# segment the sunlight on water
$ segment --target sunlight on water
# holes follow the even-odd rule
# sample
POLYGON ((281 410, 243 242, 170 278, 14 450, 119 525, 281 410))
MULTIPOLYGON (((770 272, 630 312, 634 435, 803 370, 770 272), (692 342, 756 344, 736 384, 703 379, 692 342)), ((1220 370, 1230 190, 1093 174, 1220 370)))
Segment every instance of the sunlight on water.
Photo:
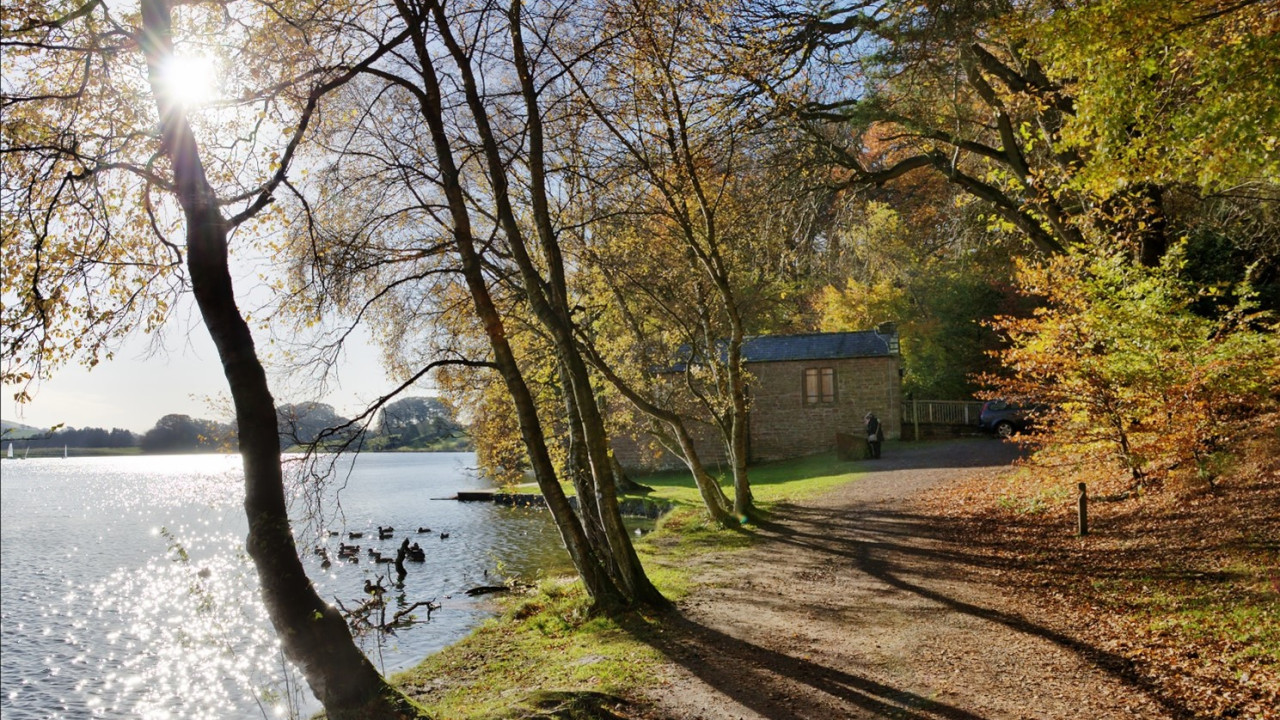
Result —
POLYGON ((121 704, 114 708, 142 718, 222 718, 248 698, 257 699, 263 713, 283 702, 295 710, 301 701, 295 673, 285 662, 257 594, 248 562, 237 550, 241 540, 230 535, 199 536, 187 541, 183 536, 171 534, 169 560, 152 560, 141 568, 116 571, 92 589, 91 620, 125 629, 111 633, 101 666, 104 696, 117 695, 121 704), (215 551, 197 563, 189 559, 188 543, 197 551, 215 551))
MULTIPOLYGON (((0 697, 0 714, 6 720, 45 718, 305 718, 320 708, 298 674, 285 660, 259 597, 256 574, 244 551, 243 485, 239 458, 224 455, 30 460, 2 465, 3 520, 0 524, 4 603, 0 606, 0 636, 4 693, 0 697)), ((363 599, 363 582, 383 578, 388 588, 388 613, 431 598, 444 606, 427 622, 400 629, 395 635, 366 634, 357 641, 383 673, 405 668, 462 636, 488 615, 487 606, 465 596, 464 589, 487 582, 501 569, 527 577, 564 570, 566 558, 545 512, 433 499, 482 485, 464 469, 473 456, 362 456, 354 469, 327 488, 319 519, 308 517, 308 494, 295 491, 293 506, 304 565, 323 599, 353 607, 363 599), (409 564, 409 575, 397 586, 390 566, 373 562, 368 549, 391 554, 406 537, 423 545, 427 561, 409 564), (328 546, 336 562, 336 546, 352 532, 363 532, 361 563, 337 562, 325 570, 312 546, 328 546), (392 523, 399 528, 394 538, 378 539, 375 527, 392 523), (340 527, 343 538, 319 531, 340 527), (342 486, 341 504, 332 496, 342 486)))
MULTIPOLYGON (((6 694, 16 707, 24 707, 23 694, 49 684, 71 690, 56 702, 66 714, 42 712, 30 716, 57 717, 221 718, 241 715, 255 705, 263 716, 297 716, 306 705, 296 671, 285 662, 258 595, 256 580, 242 550, 240 537, 229 533, 201 534, 158 532, 157 545, 163 555, 135 567, 119 568, 93 584, 71 586, 40 609, 43 636, 57 635, 56 650, 42 658, 43 677, 23 677, 22 688, 6 694), (72 685, 58 682, 62 675, 79 677, 72 685), (112 628, 98 637, 89 636, 94 629, 112 628)), ((49 698, 35 696, 32 703, 45 703, 49 698)))

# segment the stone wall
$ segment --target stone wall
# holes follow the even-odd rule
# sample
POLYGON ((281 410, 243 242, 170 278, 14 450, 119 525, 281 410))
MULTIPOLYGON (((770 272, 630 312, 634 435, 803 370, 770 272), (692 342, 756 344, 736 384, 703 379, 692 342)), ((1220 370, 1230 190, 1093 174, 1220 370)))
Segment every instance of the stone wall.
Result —
MULTIPOLYGON (((874 412, 882 422, 887 439, 901 438, 901 387, 898 356, 811 361, 788 361, 747 364, 751 376, 750 462, 784 459, 836 450, 836 432, 862 436, 866 411, 874 412), (804 396, 804 372, 810 368, 834 368, 836 390, 834 400, 829 403, 806 404, 804 396)), ((646 470, 683 468, 685 464, 672 454, 659 450, 657 443, 643 435, 636 439, 620 436, 613 439, 613 451, 624 468, 646 470)), ((706 425, 697 425, 693 429, 703 462, 710 470, 726 462, 724 447, 714 429, 706 425)))
POLYGON ((887 438, 896 440, 901 434, 901 388, 898 357, 892 356, 813 361, 792 361, 750 364, 749 368, 754 377, 751 422, 751 461, 768 461, 835 450, 837 432, 862 435, 865 413, 874 412, 881 421, 887 438), (804 373, 808 368, 834 368, 836 395, 831 403, 805 404, 804 373))

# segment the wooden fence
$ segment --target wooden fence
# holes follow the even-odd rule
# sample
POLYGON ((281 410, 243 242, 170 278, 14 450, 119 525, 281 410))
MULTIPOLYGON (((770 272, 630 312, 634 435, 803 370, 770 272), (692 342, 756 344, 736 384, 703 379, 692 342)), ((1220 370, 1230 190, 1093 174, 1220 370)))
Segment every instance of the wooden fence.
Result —
POLYGON ((939 426, 967 432, 966 428, 974 428, 978 426, 980 413, 983 403, 979 401, 958 401, 912 400, 903 403, 902 414, 902 422, 903 432, 917 438, 937 433, 935 429, 927 432, 919 427, 942 429, 939 426))
POLYGON ((977 425, 981 409, 984 403, 979 401, 953 401, 913 400, 903 404, 903 422, 918 422, 924 424, 977 425))

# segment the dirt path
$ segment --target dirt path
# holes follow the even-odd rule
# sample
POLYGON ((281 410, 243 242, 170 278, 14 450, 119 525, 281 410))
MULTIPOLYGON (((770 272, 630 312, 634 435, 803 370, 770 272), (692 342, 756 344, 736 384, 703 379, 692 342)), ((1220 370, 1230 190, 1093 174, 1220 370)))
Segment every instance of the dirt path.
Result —
POLYGON ((670 657, 665 685, 647 697, 655 716, 675 719, 890 718, 975 720, 981 718, 1163 718, 1181 715, 1135 684, 1125 662, 1027 618, 1034 616, 1007 599, 962 544, 943 540, 930 519, 913 511, 911 497, 976 469, 1004 466, 1014 458, 1010 448, 995 441, 973 440, 921 445, 890 444, 882 460, 858 463, 868 472, 861 479, 821 498, 779 509, 773 525, 763 529, 764 541, 748 551, 709 559, 701 570, 706 584, 680 605, 680 631, 661 649, 670 657))

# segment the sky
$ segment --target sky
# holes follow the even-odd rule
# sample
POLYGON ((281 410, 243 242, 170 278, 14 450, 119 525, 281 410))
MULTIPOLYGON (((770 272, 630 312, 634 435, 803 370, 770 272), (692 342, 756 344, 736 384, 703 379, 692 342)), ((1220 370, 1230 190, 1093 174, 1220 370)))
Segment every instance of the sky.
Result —
MULTIPOLYGON (((50 377, 26 389, 33 399, 20 405, 13 398, 21 389, 7 385, 0 387, 0 419, 45 429, 61 424, 74 427, 120 427, 142 434, 164 415, 174 413, 219 420, 229 420, 232 414, 228 388, 214 347, 189 296, 181 300, 188 306, 172 314, 164 327, 163 348, 154 349, 155 339, 137 334, 116 351, 114 359, 101 362, 91 370, 73 363, 57 368, 50 377)), ((268 363, 269 380, 276 403, 316 401, 330 403, 340 415, 352 416, 396 386, 382 370, 378 351, 363 330, 355 332, 339 365, 338 377, 323 394, 302 387, 297 373, 272 374, 268 363)), ((233 238, 231 261, 239 307, 269 312, 271 293, 265 289, 265 277, 278 271, 278 258, 257 254, 265 252, 256 242, 233 238)), ((260 356, 264 358, 282 349, 272 346, 256 326, 254 333, 260 356)), ((421 395, 436 394, 427 386, 410 390, 408 394, 421 395)), ((305 338, 291 337, 290 342, 305 342, 305 338)))
MULTIPOLYGON (((60 424, 72 427, 125 428, 141 435, 167 413, 227 422, 233 416, 228 387, 214 346, 189 293, 178 299, 158 338, 136 332, 115 353, 113 360, 103 360, 91 370, 77 363, 56 368, 52 376, 28 389, 33 400, 20 405, 13 400, 18 388, 4 384, 0 398, 0 418, 38 428, 50 428, 60 424)), ((272 393, 277 404, 316 401, 331 404, 340 415, 351 417, 397 386, 383 372, 379 351, 363 327, 351 334, 338 367, 338 374, 323 394, 305 383, 300 372, 272 372, 270 356, 283 354, 285 348, 262 330, 256 318, 271 315, 274 296, 266 280, 280 271, 274 258, 261 256, 253 243, 241 244, 233 249, 230 261, 239 308, 256 319, 251 326, 259 356, 267 366, 272 393)), ((435 395, 429 386, 410 389, 408 395, 435 395)), ((286 341, 305 346, 307 338, 291 333, 286 341)), ((289 332, 282 323, 277 332, 289 332)))
MULTIPOLYGON (((165 347, 155 353, 150 351, 151 340, 144 336, 134 337, 109 361, 100 362, 92 371, 77 365, 62 366, 51 378, 32 388, 33 401, 20 406, 12 399, 16 388, 4 386, 0 418, 40 428, 63 424, 75 427, 121 427, 141 434, 155 425, 158 419, 173 412, 200 418, 227 420, 231 414, 228 388, 216 351, 204 327, 194 319, 166 328, 165 347)), ((277 403, 317 400, 333 405, 339 414, 351 416, 394 387, 380 366, 378 352, 368 337, 361 334, 349 348, 340 366, 340 383, 322 397, 300 396, 300 390, 290 388, 289 378, 278 373, 269 378, 277 403)), ((270 343, 254 334, 260 350, 270 351, 270 343)), ((431 394, 428 389, 413 394, 431 394)))

